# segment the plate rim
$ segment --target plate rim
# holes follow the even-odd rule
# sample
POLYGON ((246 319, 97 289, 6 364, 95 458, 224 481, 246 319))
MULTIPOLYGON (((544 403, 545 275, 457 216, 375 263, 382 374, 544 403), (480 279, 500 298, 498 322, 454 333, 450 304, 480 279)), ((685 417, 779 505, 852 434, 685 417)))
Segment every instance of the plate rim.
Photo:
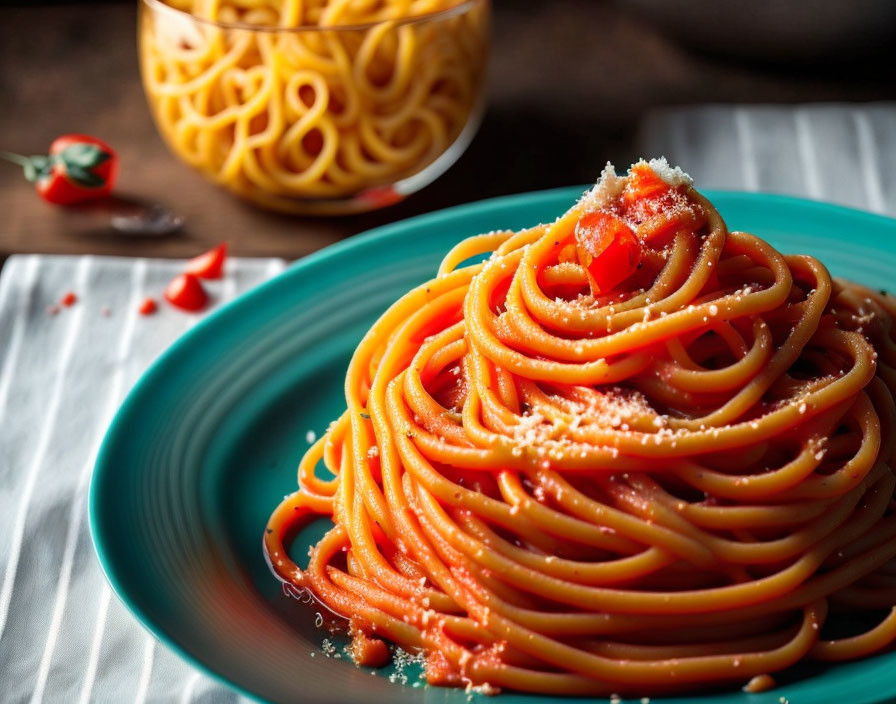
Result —
MULTIPOLYGON (((120 572, 101 533, 97 477, 110 466, 109 458, 113 437, 120 433, 126 417, 167 365, 187 348, 195 337, 218 325, 218 321, 279 285, 285 280, 300 276, 305 269, 324 265, 361 246, 374 246, 378 243, 400 237, 406 230, 414 230, 443 219, 475 217, 492 210, 511 207, 517 201, 550 201, 567 197, 572 203, 592 186, 581 186, 566 186, 511 194, 469 202, 399 220, 352 235, 297 259, 280 273, 242 293, 234 299, 210 312, 169 344, 140 375, 117 409, 104 434, 91 474, 87 497, 87 515, 90 539, 104 577, 114 594, 149 635, 170 649, 191 666, 210 678, 256 702, 266 702, 258 694, 245 688, 201 660, 168 634, 154 622, 152 615, 136 603, 120 580, 120 572)), ((896 218, 840 204, 771 192, 718 189, 697 189, 712 202, 718 198, 738 202, 757 201, 824 214, 854 218, 885 226, 896 227, 896 218)), ((573 696, 573 702, 582 700, 573 696)))

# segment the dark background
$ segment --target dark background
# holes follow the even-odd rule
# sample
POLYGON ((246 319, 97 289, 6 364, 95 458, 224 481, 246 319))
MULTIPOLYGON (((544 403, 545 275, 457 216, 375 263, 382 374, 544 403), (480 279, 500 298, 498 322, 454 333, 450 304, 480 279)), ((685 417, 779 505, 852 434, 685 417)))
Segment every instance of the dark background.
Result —
POLYGON ((42 152, 57 134, 83 131, 104 138, 119 150, 122 162, 120 191, 164 203, 187 218, 186 232, 160 240, 128 240, 112 233, 102 215, 70 212, 41 203, 13 165, 0 164, 0 259, 14 252, 85 252, 184 257, 227 238, 235 253, 297 257, 364 229, 426 211, 496 195, 593 181, 607 159, 626 166, 637 158, 638 121, 651 109, 662 105, 722 102, 868 101, 896 98, 894 60, 883 51, 896 32, 896 4, 887 0, 754 1, 750 2, 602 0, 495 0, 488 108, 480 132, 466 153, 446 175, 402 204, 372 214, 334 219, 295 218, 260 212, 211 186, 169 154, 155 131, 140 87, 135 44, 136 1, 7 4, 0 7, 0 149, 28 153, 42 152))

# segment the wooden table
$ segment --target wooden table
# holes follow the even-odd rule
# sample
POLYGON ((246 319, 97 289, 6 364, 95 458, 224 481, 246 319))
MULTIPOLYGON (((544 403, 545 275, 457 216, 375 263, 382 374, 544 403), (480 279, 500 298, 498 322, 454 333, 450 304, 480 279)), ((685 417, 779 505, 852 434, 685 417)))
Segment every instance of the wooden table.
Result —
POLYGON ((234 254, 275 255, 292 259, 371 227, 438 208, 492 196, 593 180, 608 159, 624 165, 634 160, 638 117, 654 105, 685 102, 849 100, 892 98, 894 88, 883 67, 863 71, 807 68, 788 72, 694 55, 614 5, 594 0, 557 0, 529 3, 518 0, 496 0, 488 110, 477 138, 458 163, 443 178, 401 204, 379 212, 346 218, 316 219, 281 216, 254 209, 212 186, 167 152, 152 123, 139 80, 135 44, 136 2, 0 9, 0 148, 27 153, 41 153, 60 132, 85 132, 99 135, 119 149, 122 163, 120 192, 163 203, 188 219, 184 232, 162 239, 127 239, 113 233, 100 217, 77 215, 43 203, 13 165, 0 164, 0 260, 15 252, 87 253, 181 257, 192 255, 222 240, 229 240, 234 254))

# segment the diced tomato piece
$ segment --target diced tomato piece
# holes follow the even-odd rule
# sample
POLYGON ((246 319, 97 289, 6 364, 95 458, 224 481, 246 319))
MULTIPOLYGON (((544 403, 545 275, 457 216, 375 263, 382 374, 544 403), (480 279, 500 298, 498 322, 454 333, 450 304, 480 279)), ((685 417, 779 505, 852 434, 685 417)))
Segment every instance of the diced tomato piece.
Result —
POLYGON ((671 191, 671 187, 662 179, 645 163, 640 163, 630 169, 627 183, 622 195, 623 202, 629 205, 641 200, 654 199, 662 197, 671 191))
POLYGON ((631 169, 621 200, 621 214, 629 222, 636 226, 638 239, 646 245, 655 248, 663 247, 669 242, 676 232, 683 228, 697 228, 701 222, 698 214, 683 195, 663 181, 647 164, 641 163, 631 169))
POLYGON ((577 251, 580 263, 586 269, 593 292, 600 293, 610 290, 628 278, 636 269, 642 257, 642 247, 633 230, 617 216, 601 211, 595 211, 582 216, 576 224, 575 231, 576 240, 579 244, 577 251))
POLYGON ((208 297, 199 279, 194 274, 186 273, 174 278, 165 289, 164 296, 174 306, 190 311, 199 311, 206 305, 208 297))
POLYGON ((143 300, 138 309, 138 312, 142 315, 147 316, 155 313, 157 309, 157 305, 155 299, 148 297, 143 300))
POLYGON ((188 261, 185 268, 185 272, 204 279, 217 279, 222 277, 223 267, 227 254, 227 243, 222 243, 216 247, 188 261))

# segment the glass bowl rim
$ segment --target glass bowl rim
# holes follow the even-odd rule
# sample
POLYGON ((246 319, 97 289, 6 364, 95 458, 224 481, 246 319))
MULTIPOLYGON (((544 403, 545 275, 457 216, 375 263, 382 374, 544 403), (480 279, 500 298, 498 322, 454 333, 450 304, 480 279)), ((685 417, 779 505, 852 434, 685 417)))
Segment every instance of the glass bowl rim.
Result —
POLYGON ((237 30, 261 33, 272 33, 341 32, 366 31, 389 22, 397 26, 421 24, 434 21, 438 21, 465 14, 476 6, 485 4, 490 0, 462 0, 452 7, 420 14, 391 19, 380 20, 363 23, 322 26, 318 25, 301 25, 289 27, 257 25, 243 22, 228 22, 204 18, 172 6, 161 0, 139 0, 140 4, 153 11, 167 13, 223 30, 237 30))

